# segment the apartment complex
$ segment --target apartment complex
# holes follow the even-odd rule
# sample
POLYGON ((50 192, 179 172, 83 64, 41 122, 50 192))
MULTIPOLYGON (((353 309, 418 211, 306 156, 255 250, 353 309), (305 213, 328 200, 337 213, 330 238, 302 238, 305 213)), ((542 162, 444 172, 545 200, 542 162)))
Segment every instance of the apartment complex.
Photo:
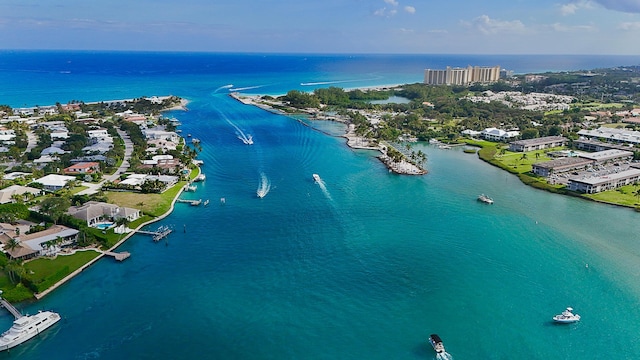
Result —
POLYGON ((500 78, 500 66, 490 67, 469 66, 465 68, 452 68, 448 66, 445 70, 440 70, 426 69, 424 76, 424 83, 431 85, 467 85, 475 83, 490 83, 498 81, 500 78))

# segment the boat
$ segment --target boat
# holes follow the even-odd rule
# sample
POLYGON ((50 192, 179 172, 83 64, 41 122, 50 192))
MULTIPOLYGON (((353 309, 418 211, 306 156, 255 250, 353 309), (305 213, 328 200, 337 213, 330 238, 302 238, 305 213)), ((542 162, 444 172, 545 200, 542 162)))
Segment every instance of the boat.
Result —
POLYGON ((204 181, 206 178, 205 174, 202 173, 198 175, 192 180, 196 182, 204 181))
POLYGON ((567 307, 562 313, 557 315, 553 316, 553 320, 556 322, 561 323, 571 323, 578 322, 580 319, 580 315, 576 314, 573 314, 573 308, 569 307, 567 307))
POLYGON ((245 137, 243 133, 242 136, 238 136, 238 137, 243 143, 247 145, 251 145, 254 143, 251 135, 246 136, 245 137))
POLYGON ((313 176, 315 182, 319 182, 317 183, 321 182, 321 179, 319 175, 314 173, 312 176, 313 176))
POLYGON ((4 351, 19 345, 39 334, 57 322, 61 319, 60 315, 54 312, 48 311, 41 311, 36 314, 31 316, 21 316, 15 319, 11 328, 5 332, 0 337, 0 351, 4 351))
POLYGON ((482 194, 478 196, 478 201, 480 201, 487 204, 492 204, 494 203, 493 199, 492 199, 484 194, 482 194))
POLYGON ((434 350, 437 353, 445 353, 445 350, 442 339, 436 334, 431 334, 429 337, 429 342, 432 346, 434 350))

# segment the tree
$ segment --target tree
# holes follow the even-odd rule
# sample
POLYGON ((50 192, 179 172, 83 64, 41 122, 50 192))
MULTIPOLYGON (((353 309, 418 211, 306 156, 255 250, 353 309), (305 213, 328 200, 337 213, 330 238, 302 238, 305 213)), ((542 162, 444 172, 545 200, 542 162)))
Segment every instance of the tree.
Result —
POLYGON ((68 209, 71 205, 70 201, 66 198, 62 197, 50 197, 42 201, 40 208, 41 213, 48 215, 53 221, 55 225, 59 219, 68 209))
POLYGON ((19 262, 15 260, 10 260, 5 267, 5 271, 8 276, 10 281, 14 284, 18 284, 24 276, 26 272, 23 266, 19 262))
POLYGON ((19 247, 23 247, 22 246, 20 243, 20 241, 15 238, 10 238, 7 243, 6 246, 7 249, 11 251, 12 251, 19 247))

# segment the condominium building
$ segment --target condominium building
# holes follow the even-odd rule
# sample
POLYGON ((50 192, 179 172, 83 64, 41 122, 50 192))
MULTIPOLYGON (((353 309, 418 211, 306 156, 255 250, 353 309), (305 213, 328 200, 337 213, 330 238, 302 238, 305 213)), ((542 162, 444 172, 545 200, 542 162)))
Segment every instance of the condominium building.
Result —
POLYGON ((475 83, 490 83, 498 81, 500 78, 500 66, 490 67, 469 66, 465 68, 452 68, 448 66, 445 70, 440 70, 426 69, 424 76, 424 83, 432 85, 469 85, 475 83))

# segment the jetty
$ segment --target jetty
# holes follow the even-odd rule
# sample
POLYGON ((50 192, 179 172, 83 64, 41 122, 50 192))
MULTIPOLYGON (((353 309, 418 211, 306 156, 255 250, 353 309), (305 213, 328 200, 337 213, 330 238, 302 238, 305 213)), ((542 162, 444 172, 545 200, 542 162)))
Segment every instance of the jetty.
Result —
MULTIPOLYGON (((4 307, 13 315, 15 319, 21 318, 23 316, 21 312, 15 308, 12 304, 5 300, 4 298, 0 297, 0 304, 4 307)), ((0 290, 0 294, 1 296, 1 292, 0 290)))
POLYGON ((119 253, 107 251, 102 253, 106 254, 105 255, 114 257, 114 259, 118 261, 122 261, 130 257, 131 254, 128 252, 121 252, 119 253))

